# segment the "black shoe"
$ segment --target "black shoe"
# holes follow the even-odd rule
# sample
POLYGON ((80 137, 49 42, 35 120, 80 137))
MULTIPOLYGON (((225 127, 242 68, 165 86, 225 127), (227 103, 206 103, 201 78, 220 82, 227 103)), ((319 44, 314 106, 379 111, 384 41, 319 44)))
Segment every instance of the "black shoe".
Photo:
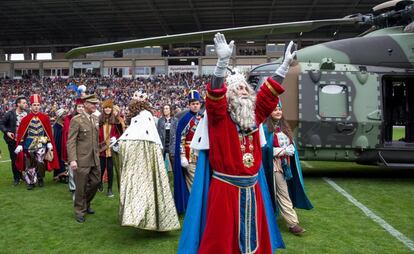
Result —
POLYGON ((60 183, 67 183, 66 178, 65 176, 59 176, 59 178, 58 178, 60 183))
POLYGON ((84 223, 85 221, 85 217, 83 216, 76 216, 76 221, 79 223, 84 223))
POLYGON ((34 184, 28 184, 27 186, 27 190, 33 190, 34 186, 34 184))
POLYGON ((86 211, 87 214, 95 214, 95 211, 89 207, 86 211))
POLYGON ((108 197, 114 197, 114 193, 113 195, 112 189, 108 189, 107 196, 108 197))
POLYGON ((14 180, 13 186, 15 186, 19 185, 20 181, 18 180, 14 180))

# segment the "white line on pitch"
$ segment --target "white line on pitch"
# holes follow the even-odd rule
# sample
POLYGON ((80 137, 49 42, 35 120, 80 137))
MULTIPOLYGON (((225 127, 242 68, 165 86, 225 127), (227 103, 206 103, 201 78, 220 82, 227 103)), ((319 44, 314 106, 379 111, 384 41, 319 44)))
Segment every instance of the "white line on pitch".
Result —
POLYGON ((299 162, 305 166, 305 167, 309 168, 313 168, 314 167, 305 161, 304 161, 299 162))
POLYGON ((366 216, 370 218, 377 223, 389 233, 404 244, 405 245, 412 251, 414 251, 414 242, 385 221, 357 200, 338 185, 332 180, 326 177, 322 178, 337 191, 344 196, 353 204, 364 212, 366 216))
POLYGON ((4 160, 0 161, 0 163, 10 162, 12 160, 8 159, 10 160, 4 160))

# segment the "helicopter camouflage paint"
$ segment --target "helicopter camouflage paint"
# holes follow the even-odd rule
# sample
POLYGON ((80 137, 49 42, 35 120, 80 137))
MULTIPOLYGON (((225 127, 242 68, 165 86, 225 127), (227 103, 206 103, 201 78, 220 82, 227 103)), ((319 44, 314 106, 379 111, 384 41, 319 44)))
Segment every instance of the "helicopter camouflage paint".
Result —
MULTIPOLYGON (((380 29, 359 37, 329 42, 301 49, 297 54, 297 61, 291 68, 283 84, 287 90, 282 96, 284 115, 294 130, 300 157, 306 160, 323 160, 354 161, 364 164, 382 164, 388 167, 413 167, 414 163, 414 32, 404 26, 397 26, 380 29), (397 141, 392 140, 393 126, 405 126, 405 137, 397 141)), ((278 62, 258 66, 250 72, 249 80, 252 85, 259 84, 277 68, 278 62)))

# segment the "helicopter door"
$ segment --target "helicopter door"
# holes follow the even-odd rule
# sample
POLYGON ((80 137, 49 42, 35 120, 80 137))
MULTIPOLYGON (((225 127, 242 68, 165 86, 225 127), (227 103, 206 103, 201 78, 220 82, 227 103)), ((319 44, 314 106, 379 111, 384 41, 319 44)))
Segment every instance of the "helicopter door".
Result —
POLYGON ((383 138, 384 144, 394 145, 408 143, 414 143, 414 86, 412 85, 414 81, 414 76, 391 76, 385 75, 383 78, 383 87, 384 115, 383 138), (402 137, 397 137, 397 135, 393 135, 394 130, 398 128, 404 129, 402 137))
POLYGON ((379 139, 381 119, 381 111, 380 88, 377 74, 372 74, 365 72, 317 71, 309 71, 302 73, 299 77, 299 116, 298 143, 301 147, 318 148, 340 148, 344 149, 357 148, 373 148, 379 143, 379 139))

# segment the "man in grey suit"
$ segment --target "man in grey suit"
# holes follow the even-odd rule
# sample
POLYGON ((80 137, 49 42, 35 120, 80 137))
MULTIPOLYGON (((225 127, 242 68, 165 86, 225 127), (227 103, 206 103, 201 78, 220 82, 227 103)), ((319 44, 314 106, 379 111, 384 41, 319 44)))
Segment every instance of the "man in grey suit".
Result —
POLYGON ((93 214, 95 213, 91 208, 90 204, 96 193, 100 182, 100 168, 98 142, 98 135, 99 131, 98 126, 98 119, 91 113, 94 113, 99 102, 95 94, 83 96, 84 106, 84 112, 75 116, 71 119, 67 145, 68 160, 71 168, 75 173, 75 181, 76 187, 75 194, 74 207, 76 219, 79 223, 83 223, 85 220, 85 214, 93 214))

